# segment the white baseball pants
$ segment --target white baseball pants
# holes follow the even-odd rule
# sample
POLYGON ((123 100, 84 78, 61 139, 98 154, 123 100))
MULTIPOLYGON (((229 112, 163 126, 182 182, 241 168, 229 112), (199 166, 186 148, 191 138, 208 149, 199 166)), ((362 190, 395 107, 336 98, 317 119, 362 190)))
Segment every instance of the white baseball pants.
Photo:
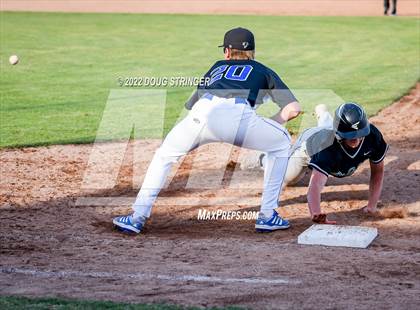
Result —
POLYGON ((133 217, 149 217, 154 203, 167 178, 173 163, 177 162, 180 158, 201 145, 214 142, 223 142, 267 153, 264 177, 264 187, 262 196, 261 211, 265 216, 271 216, 273 209, 277 208, 279 196, 287 166, 290 149, 290 136, 286 129, 274 120, 257 115, 244 99, 238 98, 227 99, 209 95, 205 95, 195 104, 189 114, 170 131, 155 154, 146 174, 144 181, 133 206, 134 212, 133 217))
POLYGON ((292 148, 285 177, 285 185, 292 185, 298 182, 304 175, 308 166, 310 159, 310 157, 307 152, 306 146, 306 142, 309 137, 323 129, 329 128, 333 128, 333 119, 331 115, 328 111, 326 111, 319 115, 317 127, 309 128, 302 132, 297 139, 292 148))

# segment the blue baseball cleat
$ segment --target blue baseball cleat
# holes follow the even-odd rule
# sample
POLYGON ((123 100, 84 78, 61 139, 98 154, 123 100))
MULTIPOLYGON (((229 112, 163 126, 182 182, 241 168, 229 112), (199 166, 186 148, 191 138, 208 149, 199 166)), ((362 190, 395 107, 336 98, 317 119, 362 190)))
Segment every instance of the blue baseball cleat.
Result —
POLYGON ((133 222, 132 215, 127 215, 129 216, 123 216, 117 217, 113 219, 113 223, 116 227, 118 229, 123 232, 133 232, 139 234, 143 226, 143 222, 133 222))
POLYGON ((257 232, 269 232, 277 230, 286 229, 290 227, 290 223, 285 219, 281 218, 278 213, 274 210, 273 209, 273 214, 271 218, 267 219, 261 216, 257 219, 255 227, 257 232))

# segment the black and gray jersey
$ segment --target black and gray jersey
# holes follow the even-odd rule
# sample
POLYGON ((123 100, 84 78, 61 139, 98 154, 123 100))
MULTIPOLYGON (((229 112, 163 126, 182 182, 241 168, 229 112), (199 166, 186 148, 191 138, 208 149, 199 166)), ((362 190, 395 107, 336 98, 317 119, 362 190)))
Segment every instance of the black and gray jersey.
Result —
POLYGON ((384 159, 389 146, 385 141, 380 131, 374 125, 370 124, 370 133, 364 138, 359 146, 355 149, 350 149, 346 147, 335 138, 334 130, 330 129, 324 129, 316 133, 307 139, 306 144, 308 155, 311 157, 309 165, 310 169, 315 169, 327 176, 331 175, 340 178, 352 175, 359 165, 363 162, 368 159, 373 163, 378 164, 384 159))

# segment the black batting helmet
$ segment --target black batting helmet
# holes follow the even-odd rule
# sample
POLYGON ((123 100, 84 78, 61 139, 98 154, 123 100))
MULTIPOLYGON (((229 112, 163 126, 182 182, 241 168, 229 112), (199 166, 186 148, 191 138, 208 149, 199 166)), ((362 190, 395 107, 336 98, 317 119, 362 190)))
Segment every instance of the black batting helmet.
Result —
POLYGON ((366 136, 370 133, 370 125, 367 118, 366 114, 364 110, 361 106, 356 103, 350 102, 341 105, 336 109, 334 119, 334 127, 336 130, 336 134, 339 138, 344 139, 351 139, 360 138, 366 136))

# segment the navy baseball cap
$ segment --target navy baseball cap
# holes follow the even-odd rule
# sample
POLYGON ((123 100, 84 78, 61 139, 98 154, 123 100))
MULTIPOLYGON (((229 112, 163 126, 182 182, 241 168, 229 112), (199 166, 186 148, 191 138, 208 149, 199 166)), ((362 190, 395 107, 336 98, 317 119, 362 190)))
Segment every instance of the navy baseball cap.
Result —
POLYGON ((255 42, 253 33, 247 29, 239 27, 230 30, 226 33, 224 37, 224 41, 223 45, 221 45, 218 47, 231 48, 239 50, 254 50, 255 48, 255 42))

